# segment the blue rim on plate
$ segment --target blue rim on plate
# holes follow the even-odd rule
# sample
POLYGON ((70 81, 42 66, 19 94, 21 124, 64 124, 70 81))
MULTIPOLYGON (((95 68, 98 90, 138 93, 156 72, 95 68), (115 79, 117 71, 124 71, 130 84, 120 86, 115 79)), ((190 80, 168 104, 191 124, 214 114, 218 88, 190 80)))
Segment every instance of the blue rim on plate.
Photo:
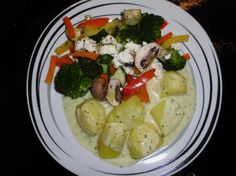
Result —
POLYGON ((204 30, 195 19, 186 12, 177 6, 167 1, 161 0, 148 0, 144 1, 140 0, 115 0, 111 1, 107 0, 82 0, 69 7, 55 17, 44 30, 38 40, 34 48, 28 68, 27 81, 27 97, 28 107, 32 123, 39 139, 47 151, 57 162, 70 171, 79 175, 172 175, 185 167, 199 155, 208 142, 216 126, 220 110, 222 98, 222 81, 221 72, 216 52, 209 38, 204 30), (55 48, 66 39, 62 18, 66 16, 70 17, 74 26, 83 20, 85 15, 89 14, 93 17, 107 17, 114 18, 119 17, 123 9, 139 8, 144 12, 154 13, 163 16, 170 24, 165 30, 174 32, 176 34, 188 34, 191 40, 187 43, 183 44, 183 50, 191 54, 191 59, 188 63, 195 83, 197 97, 196 108, 192 119, 180 137, 173 143, 163 150, 156 152, 150 156, 146 157, 136 164, 127 168, 121 168, 113 166, 98 159, 77 143, 72 134, 68 126, 64 115, 61 96, 54 91, 53 85, 49 86, 44 83, 44 79, 48 68, 50 57, 53 53, 55 48))

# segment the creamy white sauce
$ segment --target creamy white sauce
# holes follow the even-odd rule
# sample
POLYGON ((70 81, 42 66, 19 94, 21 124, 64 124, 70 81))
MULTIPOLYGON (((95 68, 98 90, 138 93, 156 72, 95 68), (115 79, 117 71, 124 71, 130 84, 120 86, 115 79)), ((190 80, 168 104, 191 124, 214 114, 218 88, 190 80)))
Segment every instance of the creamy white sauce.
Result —
MULTIPOLYGON (((188 67, 178 72, 186 78, 187 82, 187 93, 182 95, 174 96, 171 97, 179 103, 184 109, 184 115, 182 119, 176 128, 168 135, 163 137, 163 143, 162 147, 166 146, 175 140, 181 132, 184 129, 191 119, 195 108, 196 98, 194 84, 189 72, 188 67)), ((98 135, 94 136, 91 136, 84 132, 79 125, 76 118, 75 111, 76 107, 87 99, 93 96, 88 92, 83 98, 72 99, 67 97, 63 97, 63 101, 64 109, 67 120, 72 132, 79 143, 88 150, 99 158, 97 148, 97 143, 98 135)), ((149 111, 160 101, 158 94, 160 90, 159 83, 160 79, 154 78, 148 82, 147 87, 148 92, 150 100, 150 103, 144 103, 145 109, 145 121, 153 123, 157 128, 160 134, 162 134, 149 111)), ((120 167, 127 167, 134 164, 139 160, 132 159, 129 154, 127 143, 124 147, 120 156, 114 159, 105 159, 104 161, 111 163, 120 167)), ((112 110, 112 106, 105 102, 100 103, 103 105, 107 114, 112 110)))

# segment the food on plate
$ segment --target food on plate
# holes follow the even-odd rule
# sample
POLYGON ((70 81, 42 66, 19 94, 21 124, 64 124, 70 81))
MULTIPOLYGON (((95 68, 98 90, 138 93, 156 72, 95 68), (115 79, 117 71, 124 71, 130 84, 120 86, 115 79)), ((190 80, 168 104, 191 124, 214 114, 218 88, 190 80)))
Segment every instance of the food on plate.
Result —
POLYGON ((98 143, 97 145, 99 156, 102 158, 108 159, 109 158, 115 158, 120 155, 126 141, 126 140, 128 133, 128 128, 125 124, 117 122, 107 122, 101 134, 98 139, 98 143))
POLYGON ((52 57, 45 83, 49 85, 54 84, 55 91, 63 95, 64 111, 71 129, 79 143, 95 155, 105 161, 123 167, 129 166, 152 153, 161 151, 162 148, 173 142, 189 122, 193 114, 196 100, 194 83, 187 63, 191 60, 191 55, 182 49, 182 42, 188 42, 189 36, 185 34, 177 35, 167 29, 169 22, 161 16, 154 14, 144 13, 139 9, 125 9, 121 14, 121 18, 110 19, 106 17, 94 18, 88 16, 75 27, 68 17, 63 18, 65 26, 66 41, 55 48, 55 53, 52 57))
POLYGON ((102 131, 103 127, 106 122, 105 112, 104 109, 97 100, 96 100, 92 98, 88 99, 76 108, 76 116, 81 127, 87 133, 91 135, 100 134, 102 131))
POLYGON ((172 131, 175 129, 182 119, 184 115, 184 111, 180 103, 179 103, 175 100, 171 98, 168 98, 163 100, 151 109, 151 113, 154 118, 155 121, 160 129, 162 134, 165 136, 166 136, 172 131))
POLYGON ((134 158, 139 159, 150 154, 154 151, 158 149, 161 145, 162 141, 161 137, 158 133, 155 127, 150 123, 144 123, 132 129, 129 136, 128 142, 128 146, 130 153, 131 157, 134 158))

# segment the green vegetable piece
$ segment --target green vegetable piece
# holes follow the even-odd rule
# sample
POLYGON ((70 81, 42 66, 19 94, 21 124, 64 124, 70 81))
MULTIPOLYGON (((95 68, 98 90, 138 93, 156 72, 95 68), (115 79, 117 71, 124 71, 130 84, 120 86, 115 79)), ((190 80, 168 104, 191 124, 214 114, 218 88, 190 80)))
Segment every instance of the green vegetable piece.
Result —
POLYGON ((68 96, 74 99, 80 97, 84 96, 89 90, 92 85, 92 80, 97 77, 102 73, 102 67, 96 63, 96 62, 89 59, 78 58, 78 63, 70 64, 63 64, 60 68, 55 77, 54 84, 55 82, 55 90, 60 93, 66 96, 68 96))
POLYGON ((114 57, 109 54, 105 54, 103 55, 99 55, 99 57, 97 59, 97 63, 102 64, 108 64, 106 65, 110 64, 113 59, 113 58, 114 57))
POLYGON ((164 69, 168 71, 176 71, 180 70, 184 68, 186 64, 186 60, 183 58, 181 56, 178 51, 172 48, 168 50, 168 54, 171 54, 171 57, 168 59, 160 59, 160 60, 162 64, 164 69))
POLYGON ((103 73, 109 73, 109 64, 112 62, 113 58, 110 54, 102 54, 104 55, 99 55, 99 56, 96 62, 101 65, 103 69, 103 73))
POLYGON ((108 35, 108 32, 104 29, 103 29, 96 34, 92 36, 89 37, 94 40, 98 43, 102 40, 102 38, 108 35))
POLYGON ((124 67, 119 67, 111 77, 111 78, 120 80, 121 85, 124 86, 126 82, 126 73, 124 69, 122 68, 124 67))
POLYGON ((144 13, 143 15, 142 13, 142 18, 140 22, 137 24, 133 26, 128 25, 124 24, 122 25, 120 30, 116 37, 116 40, 121 43, 126 43, 128 39, 129 40, 134 41, 132 42, 137 43, 141 44, 144 41, 148 43, 156 41, 156 39, 160 38, 161 36, 161 32, 160 27, 162 23, 163 25, 164 19, 160 16, 152 14, 144 13))

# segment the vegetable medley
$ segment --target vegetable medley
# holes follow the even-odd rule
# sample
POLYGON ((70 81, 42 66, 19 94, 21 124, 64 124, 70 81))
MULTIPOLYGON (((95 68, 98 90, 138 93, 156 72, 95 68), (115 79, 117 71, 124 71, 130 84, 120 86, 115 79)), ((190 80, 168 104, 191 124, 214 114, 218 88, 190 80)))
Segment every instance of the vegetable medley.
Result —
MULTIPOLYGON (((128 145, 131 157, 136 159, 144 157, 158 148, 161 144, 162 139, 153 125, 144 121, 144 108, 143 103, 150 102, 146 86, 148 81, 155 77, 159 77, 159 71, 162 70, 167 73, 164 79, 162 97, 173 95, 181 94, 186 92, 186 84, 184 78, 176 72, 184 68, 188 59, 190 59, 190 55, 181 51, 180 42, 186 42, 190 39, 188 35, 175 35, 171 32, 162 35, 162 29, 166 27, 169 23, 162 17, 154 14, 142 13, 140 9, 130 9, 122 11, 120 19, 98 18, 93 18, 86 16, 85 20, 76 26, 73 25, 68 17, 63 17, 67 40, 55 49, 55 55, 51 56, 51 61, 45 81, 50 86, 54 79, 55 90, 60 93, 73 99, 85 96, 89 91, 93 96, 77 107, 76 112, 80 126, 87 133, 92 136, 99 135, 97 146, 99 152, 99 156, 103 158, 116 158, 120 153, 128 135, 129 136, 128 145), (107 101, 113 108, 106 118, 104 109, 99 102, 107 101), (136 111, 129 111, 134 108, 136 111), (148 146, 143 146, 147 143, 148 146)), ((161 103, 159 107, 155 107, 150 111, 159 126, 163 126, 162 122, 159 117, 164 115, 164 106, 169 102, 166 100, 161 103)), ((165 128, 162 130, 164 135, 168 133, 165 128)))

